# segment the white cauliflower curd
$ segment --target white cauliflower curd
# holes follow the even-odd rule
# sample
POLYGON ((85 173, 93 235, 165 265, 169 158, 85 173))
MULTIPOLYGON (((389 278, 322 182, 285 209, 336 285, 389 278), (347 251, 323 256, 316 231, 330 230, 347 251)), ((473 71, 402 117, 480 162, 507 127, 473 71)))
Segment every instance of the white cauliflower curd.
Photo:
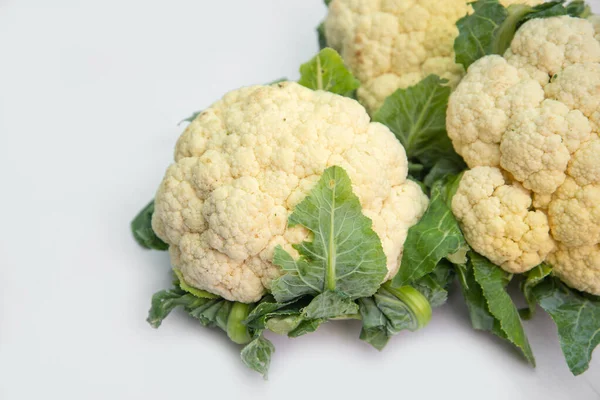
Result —
MULTIPOLYGON (((472 11, 469 0, 333 0, 329 5, 329 11, 325 24, 325 34, 328 45, 339 52, 352 72, 362 83, 357 93, 359 99, 371 113, 375 112, 383 103, 386 98, 399 88, 404 88, 414 85, 430 74, 435 74, 449 80, 450 85, 455 86, 464 73, 463 67, 454 61, 453 43, 458 34, 456 23, 459 19, 472 11)), ((540 4, 543 0, 500 0, 505 7, 516 3, 532 5, 540 4)))
POLYGON ((519 29, 504 56, 493 55, 483 57, 471 65, 466 75, 451 96, 447 113, 447 130, 455 149, 472 169, 465 173, 452 204, 454 212, 462 226, 468 242, 475 250, 510 272, 524 272, 546 260, 551 263, 557 276, 574 288, 600 296, 600 41, 592 21, 562 16, 545 19, 532 19, 519 29), (507 199, 505 195, 508 191, 515 192, 507 199))
POLYGON ((287 228, 287 218, 294 208, 308 193, 326 168, 335 165, 345 168, 352 181, 354 193, 359 197, 365 215, 372 219, 374 230, 380 238, 387 258, 388 279, 397 271, 408 229, 418 221, 428 205, 428 200, 416 183, 407 180, 407 159, 404 149, 386 126, 371 122, 365 110, 357 101, 327 92, 310 90, 295 83, 288 82, 267 86, 255 86, 232 91, 196 117, 177 141, 175 153, 175 163, 169 167, 156 195, 152 226, 157 235, 169 245, 173 268, 179 271, 187 284, 219 295, 229 300, 252 302, 259 300, 269 288, 272 280, 280 276, 280 269, 271 262, 275 246, 281 245, 292 254, 296 254, 291 245, 307 238, 307 231, 301 227, 287 228))

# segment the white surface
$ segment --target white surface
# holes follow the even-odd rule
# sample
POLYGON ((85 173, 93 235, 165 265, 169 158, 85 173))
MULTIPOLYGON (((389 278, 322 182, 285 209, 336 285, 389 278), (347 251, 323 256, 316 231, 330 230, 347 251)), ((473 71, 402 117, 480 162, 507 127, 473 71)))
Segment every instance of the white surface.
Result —
POLYGON ((0 0, 0 226, 0 399, 123 399, 260 398, 272 399, 388 397, 400 398, 521 399, 600 399, 600 353, 587 373, 574 379, 563 361, 552 322, 540 313, 534 322, 526 325, 539 365, 534 371, 503 344, 488 335, 471 331, 459 294, 434 316, 432 324, 422 332, 401 334, 380 354, 358 340, 358 326, 353 323, 328 324, 317 333, 296 340, 274 337, 276 348, 268 383, 242 366, 237 349, 219 332, 207 330, 177 312, 155 331, 144 322, 152 293, 170 284, 168 259, 165 253, 143 251, 132 241, 128 224, 136 212, 151 198, 171 157, 171 150, 180 131, 176 123, 237 86, 297 76, 297 67, 317 51, 314 29, 326 12, 320 0, 134 1, 0 0))

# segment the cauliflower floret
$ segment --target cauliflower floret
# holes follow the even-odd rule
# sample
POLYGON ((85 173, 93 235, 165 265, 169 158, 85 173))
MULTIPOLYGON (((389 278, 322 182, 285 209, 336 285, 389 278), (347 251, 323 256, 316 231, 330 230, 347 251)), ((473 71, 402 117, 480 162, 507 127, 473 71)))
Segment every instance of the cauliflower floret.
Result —
MULTIPOLYGON (((471 65, 465 77, 451 96, 447 113, 447 130, 455 148, 472 169, 465 177, 482 166, 499 167, 498 176, 504 175, 530 191, 514 196, 526 196, 533 201, 527 204, 528 213, 536 213, 550 231, 551 239, 558 243, 556 253, 548 256, 557 274, 570 286, 593 293, 600 292, 599 246, 600 242, 600 117, 600 42, 592 23, 583 19, 562 16, 528 21, 519 30, 504 56, 486 56, 471 65), (575 272, 577 265, 584 266, 585 271, 575 272)), ((517 271, 494 252, 492 242, 487 243, 480 225, 461 221, 467 240, 473 247, 510 272, 517 271)), ((475 214, 480 206, 463 202, 456 217, 475 214)), ((538 262, 544 261, 548 253, 545 246, 538 262)), ((548 243, 545 235, 541 243, 548 243)), ((520 245, 522 239, 514 241, 520 245)))
POLYGON ((548 219, 544 213, 539 211, 529 211, 532 200, 529 192, 518 185, 508 185, 499 169, 491 167, 478 167, 466 171, 452 200, 452 210, 461 225, 466 239, 473 249, 504 269, 513 273, 522 273, 541 263, 554 248, 554 243, 549 233, 548 219))
POLYGON ((596 35, 596 40, 600 41, 600 15, 593 15, 589 17, 588 18, 588 22, 589 20, 592 24, 594 28, 596 35))
POLYGON ((553 253, 549 256, 548 260, 553 266, 553 273, 568 285, 572 287, 595 295, 600 296, 600 245, 576 247, 568 247, 560 244, 557 251, 553 253))
MULTIPOLYGON (((464 73, 463 67, 454 62, 453 44, 458 32, 456 21, 473 10, 468 0, 333 0, 329 6, 329 13, 325 23, 325 32, 329 46, 337 50, 342 56, 350 69, 362 84, 357 93, 359 98, 371 113, 375 111, 382 105, 384 100, 398 88, 405 88, 415 84, 430 74, 436 74, 448 80, 454 88, 464 73)), ((504 6, 517 3, 532 5, 540 4, 543 0, 500 0, 504 6)))
POLYGON ((407 161, 404 149, 389 129, 379 123, 371 123, 365 109, 353 100, 327 92, 313 91, 294 83, 283 83, 275 85, 243 88, 232 92, 197 116, 179 138, 175 152, 175 163, 168 169, 155 197, 155 209, 152 224, 157 235, 169 244, 172 263, 189 285, 220 295, 227 299, 245 302, 258 301, 269 288, 272 280, 280 276, 280 269, 271 262, 275 246, 280 245, 293 255, 298 255, 291 245, 308 239, 308 231, 301 227, 287 228, 287 219, 294 208, 309 192, 327 167, 338 165, 348 172, 365 214, 373 220, 373 229, 380 237, 388 262, 388 279, 397 272, 408 229, 418 221, 427 207, 428 200, 416 183, 407 180, 407 161))

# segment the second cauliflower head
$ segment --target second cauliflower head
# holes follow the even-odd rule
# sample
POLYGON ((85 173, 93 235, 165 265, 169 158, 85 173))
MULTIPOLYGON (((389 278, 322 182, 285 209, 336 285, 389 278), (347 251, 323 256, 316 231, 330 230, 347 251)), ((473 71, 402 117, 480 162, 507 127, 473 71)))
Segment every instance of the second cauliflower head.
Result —
POLYGON ((474 249, 511 272, 525 272, 546 259, 553 265, 555 274, 572 287, 600 296, 600 46, 597 19, 589 20, 564 16, 528 21, 519 29, 504 56, 486 56, 475 62, 450 98, 447 114, 447 130, 455 149, 472 169, 466 172, 453 203, 453 210, 464 228, 467 239, 474 249), (519 196, 523 198, 523 204, 517 213, 509 207, 503 212, 501 194, 509 189, 520 194, 512 198, 515 205, 519 196), (484 180, 489 190, 483 195, 480 188, 470 189, 467 182, 494 175, 499 185, 491 187, 491 180, 484 180), (509 252, 500 243, 511 239, 523 252, 509 252), (537 247, 531 244, 531 217, 535 214, 537 247), (523 223, 530 228, 519 231, 512 229, 523 223), (500 216, 513 222, 498 223, 500 216), (490 201, 494 203, 492 208, 482 206, 490 201), (536 255, 526 258, 519 255, 528 253, 536 255), (469 240, 473 233, 486 231, 469 240))
POLYGON ((280 276, 280 268, 271 262, 275 246, 280 245, 292 254, 297 254, 291 245, 307 239, 308 231, 301 227, 287 227, 287 220, 296 205, 307 195, 326 168, 336 165, 345 169, 352 180, 354 193, 359 197, 365 215, 373 220, 373 228, 380 238, 387 258, 388 279, 397 271, 408 229, 420 219, 428 204, 428 199, 417 184, 407 179, 407 159, 404 149, 386 126, 371 122, 365 109, 354 100, 323 91, 314 91, 290 82, 266 86, 255 86, 232 91, 196 117, 177 141, 175 153, 175 163, 169 167, 156 195, 152 226, 158 236, 168 243, 173 267, 179 271, 187 284, 219 295, 229 300, 248 302, 258 301, 270 287, 271 281, 280 276))
MULTIPOLYGON (((455 86, 464 73, 463 67, 455 62, 454 57, 453 44, 458 32, 456 21, 472 11, 469 0, 332 0, 329 6, 329 11, 325 24, 325 33, 328 45, 337 50, 353 73, 363 83, 357 93, 359 99, 371 113, 375 112, 396 89, 412 86, 430 74, 435 74, 449 80, 450 85, 455 86)), ((515 3, 533 5, 539 4, 543 0, 500 0, 505 7, 515 3)))

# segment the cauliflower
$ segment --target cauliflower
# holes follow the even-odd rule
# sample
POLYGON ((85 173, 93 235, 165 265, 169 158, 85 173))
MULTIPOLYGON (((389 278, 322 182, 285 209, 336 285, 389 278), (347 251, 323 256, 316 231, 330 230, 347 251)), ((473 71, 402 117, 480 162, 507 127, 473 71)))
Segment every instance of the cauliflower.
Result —
POLYGON ((287 82, 268 86, 247 87, 229 93, 195 118, 178 140, 175 152, 175 163, 169 167, 156 195, 152 226, 157 235, 168 244, 173 267, 180 273, 187 284, 219 295, 229 300, 252 302, 259 300, 270 287, 271 281, 281 275, 280 269, 271 262, 275 246, 282 245, 290 254, 298 255, 291 245, 307 239, 308 231, 298 226, 287 228, 287 219, 294 208, 309 192, 327 167, 336 165, 346 169, 352 181, 354 193, 359 197, 365 215, 372 219, 374 230, 381 240, 387 259, 388 279, 397 271, 408 229, 418 221, 428 205, 428 200, 417 184, 407 180, 407 159, 404 149, 387 127, 378 123, 371 123, 365 109, 354 100, 327 92, 310 90, 294 83, 287 82))
MULTIPOLYGON (((450 85, 455 86, 464 73, 463 67, 454 61, 453 42, 458 33, 456 21, 471 11, 470 1, 464 0, 333 0, 329 6, 329 13, 325 22, 325 34, 329 45, 340 53, 353 73, 362 83, 357 93, 359 99, 371 113, 375 112, 396 89, 409 87, 417 83, 430 74, 435 74, 449 80, 450 85)), ((532 5, 539 4, 543 0, 502 0, 501 3, 506 6, 518 3, 532 5)))
POLYGON ((504 56, 485 56, 471 65, 467 73, 450 98, 447 113, 447 130, 455 149, 472 169, 464 174, 452 207, 464 230, 467 241, 476 250, 509 272, 525 272, 546 259, 553 264, 555 273, 573 288, 600 295, 600 44, 592 23, 583 19, 562 16, 545 19, 532 19, 519 29, 504 56), (502 194, 507 191, 513 192, 511 200, 517 209, 504 204, 502 194), (531 241, 530 233, 537 237, 535 243, 531 241), (509 228, 509 224, 507 218, 517 225, 509 228), (522 257, 516 248, 523 250, 522 257))

